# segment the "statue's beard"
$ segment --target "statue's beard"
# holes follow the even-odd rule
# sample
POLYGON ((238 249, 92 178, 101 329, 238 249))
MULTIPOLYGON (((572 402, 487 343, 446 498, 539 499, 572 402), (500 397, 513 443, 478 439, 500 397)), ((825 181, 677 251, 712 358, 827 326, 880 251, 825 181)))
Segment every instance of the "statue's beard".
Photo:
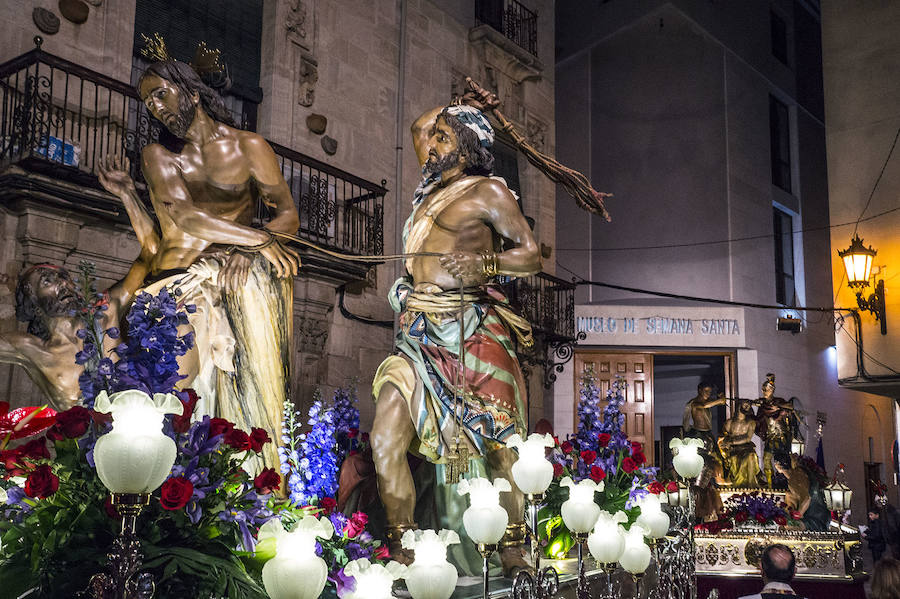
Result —
POLYGON ((46 299, 41 302, 41 307, 44 313, 48 317, 65 316, 69 316, 72 311, 77 309, 78 305, 78 299, 76 295, 66 292, 55 297, 46 299))
POLYGON ((460 156, 459 151, 454 151, 442 156, 430 155, 424 166, 425 172, 429 174, 439 174, 458 165, 460 156))
POLYGON ((188 130, 194 119, 196 112, 196 106, 186 97, 183 95, 179 97, 178 113, 172 113, 165 110, 160 111, 159 118, 165 127, 175 136, 182 140, 186 135, 188 130))

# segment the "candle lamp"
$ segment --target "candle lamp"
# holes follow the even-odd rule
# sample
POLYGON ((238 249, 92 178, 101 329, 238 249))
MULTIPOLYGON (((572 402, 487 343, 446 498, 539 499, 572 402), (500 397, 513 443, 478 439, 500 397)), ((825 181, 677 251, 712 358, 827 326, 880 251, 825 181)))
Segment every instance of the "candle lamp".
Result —
POLYGON ((640 598, 641 592, 641 583, 643 575, 649 565, 651 558, 651 553, 650 549, 645 542, 644 538, 650 532, 638 524, 633 524, 625 534, 625 545, 622 555, 619 559, 619 562, 625 571, 630 573, 636 585, 636 598, 640 598))
POLYGON ((543 599, 551 597, 559 590, 558 574, 551 566, 541 570, 538 525, 538 512, 543 502, 543 495, 553 480, 553 466, 546 458, 546 449, 555 445, 552 435, 532 433, 525 441, 516 433, 507 440, 507 447, 518 450, 518 459, 513 465, 511 470, 515 484, 526 497, 526 504, 531 532, 531 551, 534 568, 534 575, 526 571, 519 571, 513 584, 513 596, 534 599, 543 599))
POLYGON ((457 569, 446 560, 447 546, 460 543, 460 539, 456 531, 442 530, 438 533, 433 530, 406 530, 401 539, 402 548, 415 551, 415 562, 407 568, 405 576, 407 588, 414 599, 449 599, 455 589, 458 579, 457 569))
POLYGON ((264 564, 262 574, 265 590, 272 599, 315 599, 319 597, 326 583, 328 570, 326 562, 315 553, 316 538, 330 539, 334 532, 334 527, 328 519, 305 515, 294 527, 292 531, 286 531, 280 519, 276 518, 267 521, 260 529, 258 536, 260 543, 270 538, 275 540, 275 556, 264 564))
POLYGON ((141 572, 142 554, 136 534, 137 518, 144 507, 149 504, 150 494, 162 485, 172 469, 177 453, 174 441, 162 433, 164 414, 183 414, 183 404, 172 394, 155 394, 152 398, 140 390, 127 390, 109 395, 104 390, 95 399, 94 411, 112 414, 112 430, 98 438, 94 448, 94 459, 98 475, 104 485, 111 493, 111 502, 122 517, 121 529, 108 555, 109 561, 108 573, 95 574, 90 580, 87 595, 99 599, 138 597, 149 599, 155 593, 155 583, 150 572, 141 572))
POLYGON ((601 510, 594 500, 594 494, 603 490, 605 485, 602 481, 597 483, 589 479, 582 480, 576 484, 570 477, 565 477, 560 483, 561 487, 569 488, 569 499, 561 505, 561 514, 564 524, 571 531, 576 542, 578 553, 578 583, 576 591, 576 599, 589 599, 590 593, 585 576, 583 558, 583 546, 600 515, 601 510))
POLYGON ((849 510, 852 497, 852 490, 846 484, 844 480, 844 468, 843 464, 839 464, 832 481, 823 491, 825 502, 828 509, 835 512, 838 523, 842 522, 844 513, 849 510))
POLYGON ((509 516, 499 503, 499 493, 512 491, 509 481, 503 478, 497 478, 492 482, 482 477, 459 481, 457 491, 461 495, 470 494, 470 507, 463 513, 463 522, 467 535, 477 546, 483 561, 483 599, 489 599, 489 580, 488 569, 490 555, 497 550, 499 542, 505 534, 509 516))
POLYGON ((358 559, 350 562, 344 567, 344 573, 355 578, 355 590, 344 595, 344 599, 393 599, 392 588, 393 582, 403 576, 407 572, 407 567, 395 561, 391 561, 386 565, 370 563, 367 559, 358 559))
POLYGON ((588 537, 587 542, 590 553, 600 565, 606 575, 607 591, 603 598, 608 599, 614 598, 612 576, 617 568, 617 563, 624 550, 625 544, 625 532, 622 524, 629 520, 623 511, 617 511, 614 515, 602 509, 592 532, 588 537))

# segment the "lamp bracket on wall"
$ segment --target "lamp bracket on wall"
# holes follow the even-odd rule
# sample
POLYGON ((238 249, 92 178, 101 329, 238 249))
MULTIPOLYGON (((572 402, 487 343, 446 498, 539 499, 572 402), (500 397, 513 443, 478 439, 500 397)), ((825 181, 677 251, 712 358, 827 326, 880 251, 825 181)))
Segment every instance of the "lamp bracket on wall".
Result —
POLYGON ((880 280, 876 283, 874 292, 867 298, 864 297, 862 291, 857 291, 856 296, 858 305, 860 310, 872 313, 877 321, 880 321, 881 327, 881 334, 885 336, 887 331, 886 322, 885 297, 884 284, 884 280, 880 280))

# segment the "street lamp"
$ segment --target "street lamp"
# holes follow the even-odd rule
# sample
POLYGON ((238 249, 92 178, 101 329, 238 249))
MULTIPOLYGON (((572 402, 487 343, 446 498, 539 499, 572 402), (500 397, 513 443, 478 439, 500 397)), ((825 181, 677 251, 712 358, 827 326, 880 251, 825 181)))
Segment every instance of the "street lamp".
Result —
POLYGON ((864 298, 862 292, 869 284, 874 258, 877 253, 871 246, 866 247, 858 235, 854 235, 849 248, 838 252, 839 256, 843 262, 849 287, 856 292, 857 303, 861 311, 871 312, 881 324, 881 334, 886 336, 886 322, 884 280, 876 281, 874 291, 868 298, 864 298))

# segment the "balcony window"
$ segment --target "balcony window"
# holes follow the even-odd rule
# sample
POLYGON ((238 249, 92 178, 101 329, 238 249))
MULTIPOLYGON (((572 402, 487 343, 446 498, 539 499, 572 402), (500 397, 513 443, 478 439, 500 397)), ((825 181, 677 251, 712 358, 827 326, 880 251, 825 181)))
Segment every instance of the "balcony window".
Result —
POLYGON ((499 32, 520 47, 536 57, 537 53, 537 14, 515 0, 476 0, 475 4, 476 20, 479 24, 485 24, 499 32))

